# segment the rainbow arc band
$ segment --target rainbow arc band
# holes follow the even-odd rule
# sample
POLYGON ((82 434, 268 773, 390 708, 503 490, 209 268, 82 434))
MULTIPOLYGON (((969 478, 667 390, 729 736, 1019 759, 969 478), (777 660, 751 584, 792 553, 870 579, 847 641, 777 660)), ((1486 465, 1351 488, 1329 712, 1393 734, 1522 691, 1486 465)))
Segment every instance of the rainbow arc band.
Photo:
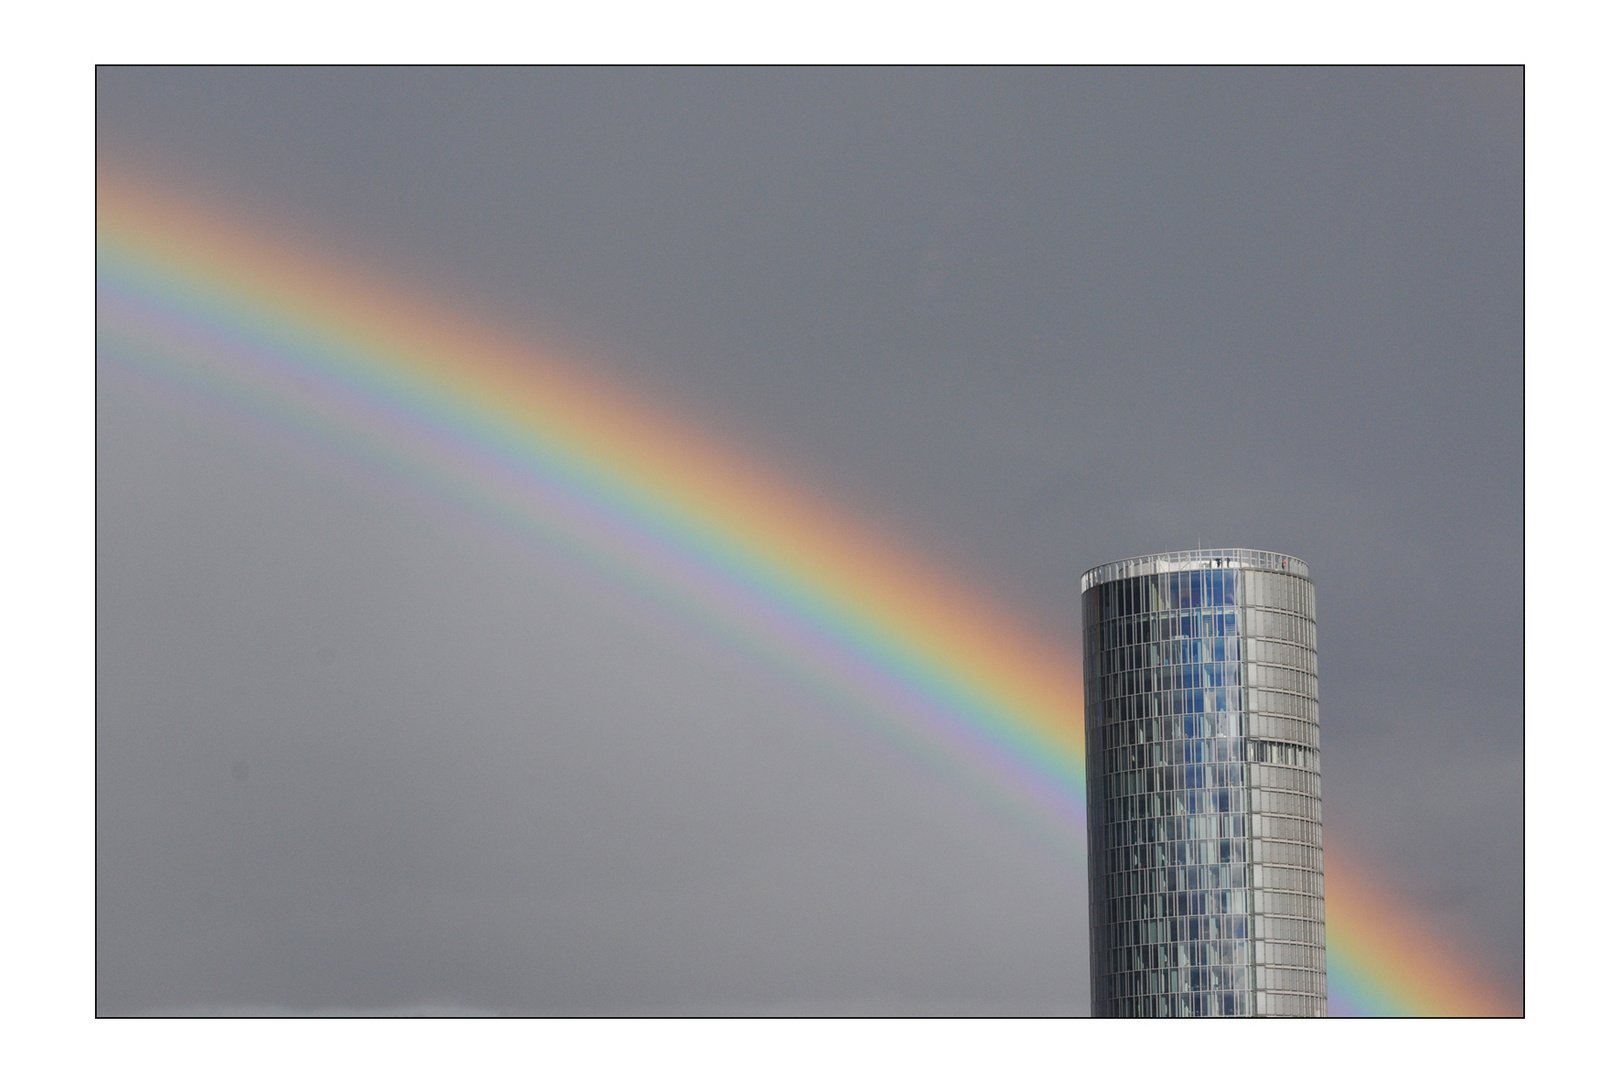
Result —
MULTIPOLYGON (((109 168, 97 178, 97 364, 259 417, 325 449, 364 461, 618 583, 806 684, 972 792, 1015 814, 1070 859, 1084 859, 1084 695, 1079 650, 1043 635, 829 502, 753 464, 752 459, 530 341, 517 339, 319 252, 252 226, 215 203, 109 168)), ((1488 993, 1424 978, 1378 947, 1391 923, 1358 917, 1383 892, 1366 881, 1341 889, 1329 855, 1329 994, 1344 1010, 1481 1014, 1506 1011, 1488 993)))

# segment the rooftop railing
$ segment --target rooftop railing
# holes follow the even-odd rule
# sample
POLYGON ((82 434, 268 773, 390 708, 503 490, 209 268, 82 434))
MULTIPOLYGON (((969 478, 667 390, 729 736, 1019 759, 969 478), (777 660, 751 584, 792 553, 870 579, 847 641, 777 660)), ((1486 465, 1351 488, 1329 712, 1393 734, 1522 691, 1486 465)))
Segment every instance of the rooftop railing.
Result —
POLYGON ((1202 549, 1198 550, 1162 553, 1105 563, 1089 570, 1082 576, 1081 587, 1083 593, 1096 585, 1127 578, 1196 569, 1233 568, 1261 569, 1309 578, 1309 567, 1304 561, 1288 555, 1251 549, 1202 549))

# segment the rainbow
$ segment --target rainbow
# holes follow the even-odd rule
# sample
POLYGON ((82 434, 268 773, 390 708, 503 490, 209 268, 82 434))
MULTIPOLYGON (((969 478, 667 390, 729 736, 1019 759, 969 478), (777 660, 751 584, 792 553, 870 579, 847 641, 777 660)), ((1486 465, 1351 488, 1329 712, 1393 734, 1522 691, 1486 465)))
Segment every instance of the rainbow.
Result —
POLYGON ((1341 838, 1326 851, 1328 972, 1330 1013, 1338 1016, 1444 1016, 1499 1017, 1523 1015, 1521 1010, 1493 978, 1408 904, 1400 903, 1390 888, 1373 886, 1376 877, 1367 870, 1366 863, 1352 856, 1341 838))
MULTIPOLYGON (((253 229, 205 204, 103 172, 97 187, 97 351, 103 373, 136 375, 322 445, 529 541, 580 571, 647 599, 836 703, 890 744, 901 746, 1032 824, 1068 858, 1085 859, 1083 693, 1076 649, 1054 642, 863 523, 600 377, 588 376, 548 351, 297 245, 253 229)), ((1483 998, 1464 987, 1415 977, 1406 941, 1380 931, 1379 891, 1329 877, 1330 996, 1347 1012, 1481 1015, 1483 998)))

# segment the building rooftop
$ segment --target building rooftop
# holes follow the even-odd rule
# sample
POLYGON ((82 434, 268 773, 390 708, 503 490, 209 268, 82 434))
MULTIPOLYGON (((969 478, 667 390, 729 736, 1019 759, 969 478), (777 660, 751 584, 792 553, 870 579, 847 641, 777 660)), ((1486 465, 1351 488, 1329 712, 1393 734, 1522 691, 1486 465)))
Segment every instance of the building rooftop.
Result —
POLYGON ((1273 552, 1239 548, 1235 549, 1207 549, 1162 553, 1109 562, 1090 569, 1082 576, 1081 587, 1083 592, 1099 584, 1132 577, 1186 570, 1220 568, 1245 568, 1265 570, 1309 578, 1309 567, 1303 560, 1273 552))

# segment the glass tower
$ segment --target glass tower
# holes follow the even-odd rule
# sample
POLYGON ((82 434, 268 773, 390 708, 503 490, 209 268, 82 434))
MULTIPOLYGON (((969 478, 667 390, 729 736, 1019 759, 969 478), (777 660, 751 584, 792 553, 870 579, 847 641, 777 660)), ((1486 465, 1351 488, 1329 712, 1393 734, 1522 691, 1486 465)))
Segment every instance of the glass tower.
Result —
POLYGON ((1287 556, 1245 548, 1160 554, 1105 564, 1083 576, 1086 759, 1093 1016, 1326 1016, 1325 944, 1314 586, 1305 563, 1287 556))

